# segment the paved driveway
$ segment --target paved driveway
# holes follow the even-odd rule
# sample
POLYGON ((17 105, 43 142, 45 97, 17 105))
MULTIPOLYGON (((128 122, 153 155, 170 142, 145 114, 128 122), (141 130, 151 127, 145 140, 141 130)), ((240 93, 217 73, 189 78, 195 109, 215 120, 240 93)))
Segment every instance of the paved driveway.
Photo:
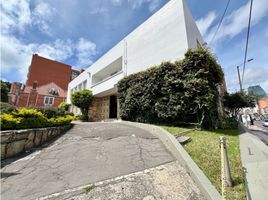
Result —
POLYGON ((127 174, 128 174, 175 160, 165 148, 159 139, 142 129, 135 127, 119 123, 89 123, 87 124, 78 124, 57 140, 46 147, 12 163, 4 166, 1 170, 2 180, 1 178, 2 188, 1 194, 2 199, 9 200, 18 199, 22 200, 26 199, 28 200, 67 189, 127 174))

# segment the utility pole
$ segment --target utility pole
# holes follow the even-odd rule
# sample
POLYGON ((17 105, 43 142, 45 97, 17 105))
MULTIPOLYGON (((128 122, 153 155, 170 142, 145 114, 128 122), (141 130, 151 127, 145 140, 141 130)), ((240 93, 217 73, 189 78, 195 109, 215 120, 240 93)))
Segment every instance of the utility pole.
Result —
POLYGON ((239 66, 237 66, 238 79, 239 79, 240 90, 241 94, 243 92, 242 88, 242 84, 240 75, 239 66))
MULTIPOLYGON (((241 64, 237 66, 237 70, 239 82, 240 90, 241 94, 243 92, 242 83, 240 73, 239 67, 243 64, 245 63, 241 63, 241 64)), ((250 60, 249 58, 246 62, 246 63, 249 62, 250 62, 255 59, 251 58, 250 60)))
POLYGON ((247 37, 246 41, 246 45, 244 59, 243 67, 242 78, 242 85, 244 81, 244 76, 246 63, 247 61, 246 62, 248 48, 249 36, 250 32, 251 20, 252 10, 253 0, 251 0, 250 7, 249 19, 248 24, 247 37))

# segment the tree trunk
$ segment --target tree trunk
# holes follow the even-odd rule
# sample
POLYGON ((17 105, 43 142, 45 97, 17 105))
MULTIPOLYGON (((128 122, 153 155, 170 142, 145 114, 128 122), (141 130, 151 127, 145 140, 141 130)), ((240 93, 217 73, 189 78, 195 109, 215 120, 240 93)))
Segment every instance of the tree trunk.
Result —
POLYGON ((88 114, 88 109, 86 108, 81 108, 82 115, 87 116, 88 114))

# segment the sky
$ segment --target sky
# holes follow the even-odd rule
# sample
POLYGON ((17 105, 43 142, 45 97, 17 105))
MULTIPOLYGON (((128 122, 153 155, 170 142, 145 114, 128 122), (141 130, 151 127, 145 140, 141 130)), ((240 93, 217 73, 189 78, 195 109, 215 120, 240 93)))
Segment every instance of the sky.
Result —
MULTIPOLYGON (((36 53, 42 56, 71 65, 75 68, 87 68, 134 29, 164 5, 169 0, 47 0, 2 0, 0 4, 1 8, 1 79, 10 82, 18 81, 25 82, 32 55, 36 53)), ((212 39, 228 0, 201 0, 186 0, 188 6, 207 45, 211 50, 224 70, 228 91, 234 92, 239 90, 236 66, 243 63, 245 47, 250 0, 231 0, 224 20, 216 36, 212 39)), ((251 27, 248 50, 248 59, 255 59, 246 64, 243 83, 243 88, 253 85, 260 85, 268 94, 268 0, 254 0, 253 6, 251 27)), ((240 69, 242 74, 243 65, 240 69)))

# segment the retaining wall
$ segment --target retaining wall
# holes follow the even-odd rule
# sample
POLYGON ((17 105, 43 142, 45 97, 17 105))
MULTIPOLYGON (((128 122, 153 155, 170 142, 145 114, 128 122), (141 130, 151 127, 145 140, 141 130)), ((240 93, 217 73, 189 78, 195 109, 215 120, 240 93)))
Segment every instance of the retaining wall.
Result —
POLYGON ((14 130, 0 131, 1 141, 1 160, 14 156, 34 147, 38 146, 48 141, 65 132, 69 129, 70 129, 72 125, 69 125, 65 126, 58 127, 38 128, 34 129, 14 130))

